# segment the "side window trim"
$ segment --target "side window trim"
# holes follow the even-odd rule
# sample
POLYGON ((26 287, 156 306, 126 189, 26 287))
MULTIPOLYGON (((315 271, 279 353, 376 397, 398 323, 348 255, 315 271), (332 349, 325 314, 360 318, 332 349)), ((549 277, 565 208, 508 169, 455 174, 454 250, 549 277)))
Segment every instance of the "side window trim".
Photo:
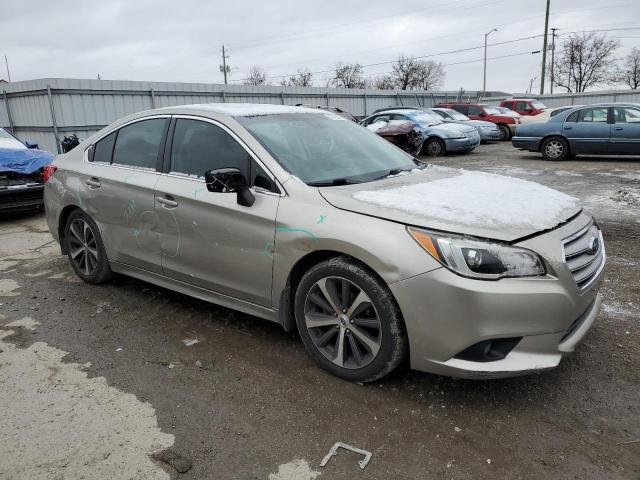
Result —
POLYGON ((171 138, 167 137, 167 141, 165 144, 164 155, 166 159, 166 168, 163 162, 163 169, 160 173, 164 175, 176 177, 204 183, 204 179, 193 178, 170 173, 171 163, 171 151, 175 129, 175 125, 178 119, 185 119, 201 121, 210 123, 220 128, 230 135, 248 154, 251 160, 250 165, 250 170, 253 170, 253 162, 260 166, 274 184, 276 192, 269 191, 259 188, 257 190, 266 194, 281 196, 286 196, 286 191, 275 176, 259 158, 245 143, 240 137, 228 127, 219 121, 206 117, 202 117, 191 115, 176 114, 172 116, 169 128, 171 138))
MULTIPOLYGON (((162 161, 164 157, 164 152, 169 128, 172 120, 172 115, 164 115, 154 115, 135 119, 107 132, 92 143, 85 151, 86 154, 83 159, 84 163, 93 163, 93 157, 95 150, 95 145, 110 134, 115 133, 114 143, 112 149, 109 166, 117 168, 132 170, 143 171, 147 173, 151 173, 150 171, 130 165, 113 165, 113 156, 119 132, 121 129, 132 124, 147 120, 158 119, 169 119, 168 125, 163 134, 160 144, 158 155, 159 161, 156 162, 156 170, 152 173, 161 173, 162 161)), ((100 163, 102 165, 108 165, 100 163)))

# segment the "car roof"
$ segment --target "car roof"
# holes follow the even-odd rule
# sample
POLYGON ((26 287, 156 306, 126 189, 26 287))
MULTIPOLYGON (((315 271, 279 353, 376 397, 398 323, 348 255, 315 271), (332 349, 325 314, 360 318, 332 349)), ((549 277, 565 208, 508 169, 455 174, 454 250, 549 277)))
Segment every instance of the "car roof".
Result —
POLYGON ((373 114, 383 113, 396 114, 419 113, 426 113, 423 109, 411 107, 403 107, 399 108, 387 109, 376 110, 373 114))
POLYGON ((168 107, 166 107, 146 112, 150 114, 157 113, 180 113, 187 110, 199 110, 206 111, 211 113, 224 114, 234 117, 254 116, 295 113, 313 113, 326 114, 326 111, 315 108, 311 108, 300 106, 294 106, 271 104, 231 103, 208 103, 206 104, 191 104, 168 107))

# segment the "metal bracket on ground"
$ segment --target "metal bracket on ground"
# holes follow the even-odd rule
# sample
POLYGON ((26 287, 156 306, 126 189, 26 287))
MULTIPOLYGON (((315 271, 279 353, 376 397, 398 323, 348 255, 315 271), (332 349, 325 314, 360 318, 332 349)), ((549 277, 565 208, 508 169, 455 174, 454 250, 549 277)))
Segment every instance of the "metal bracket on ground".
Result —
POLYGON ((320 464, 321 467, 323 467, 327 464, 331 457, 336 456, 338 448, 342 448, 364 456, 364 459, 358 462, 360 468, 363 469, 365 468, 371 459, 372 453, 368 451, 354 447, 350 445, 340 442, 336 442, 332 447, 327 455, 323 459, 320 464))

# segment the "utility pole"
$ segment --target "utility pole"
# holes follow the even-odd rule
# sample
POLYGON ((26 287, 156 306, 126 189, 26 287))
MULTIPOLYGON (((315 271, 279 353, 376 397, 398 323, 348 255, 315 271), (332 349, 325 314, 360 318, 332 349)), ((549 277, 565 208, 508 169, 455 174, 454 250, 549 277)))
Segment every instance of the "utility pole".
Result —
POLYGON ((543 52, 542 57, 541 78, 540 95, 544 94, 545 79, 546 71, 546 57, 548 45, 548 24, 549 20, 550 0, 547 0, 546 5, 545 25, 544 29, 544 33, 543 52))
POLYGON ((9 82, 11 82, 11 78, 9 66, 7 57, 6 55, 4 56, 5 60, 6 68, 8 79, 9 82))
POLYGON ((486 90, 486 72, 487 50, 487 39, 490 34, 498 30, 495 28, 490 31, 484 34, 484 50, 483 71, 483 83, 482 98, 484 97, 486 90))
POLYGON ((551 62, 550 89, 550 93, 553 94, 554 80, 554 76, 555 70, 554 72, 555 54, 555 44, 556 32, 559 28, 552 28, 552 47, 551 49, 552 53, 551 62))
POLYGON ((227 84, 228 82, 227 77, 228 72, 229 74, 230 68, 226 62, 228 58, 227 54, 226 56, 225 47, 223 43, 222 48, 222 63, 220 66, 220 71, 223 73, 224 77, 224 83, 227 84))

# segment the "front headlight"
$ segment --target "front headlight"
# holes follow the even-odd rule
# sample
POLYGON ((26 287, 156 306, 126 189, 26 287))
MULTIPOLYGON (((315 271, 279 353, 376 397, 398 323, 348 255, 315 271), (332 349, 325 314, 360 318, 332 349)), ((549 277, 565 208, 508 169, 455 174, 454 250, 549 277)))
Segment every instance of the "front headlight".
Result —
POLYGON ((408 227, 408 231, 417 243, 435 259, 443 265, 458 274, 467 277, 489 280, 494 280, 506 277, 517 277, 540 276, 546 273, 543 261, 538 255, 531 251, 526 249, 495 243, 468 239, 461 237, 439 235, 424 230, 408 227))

